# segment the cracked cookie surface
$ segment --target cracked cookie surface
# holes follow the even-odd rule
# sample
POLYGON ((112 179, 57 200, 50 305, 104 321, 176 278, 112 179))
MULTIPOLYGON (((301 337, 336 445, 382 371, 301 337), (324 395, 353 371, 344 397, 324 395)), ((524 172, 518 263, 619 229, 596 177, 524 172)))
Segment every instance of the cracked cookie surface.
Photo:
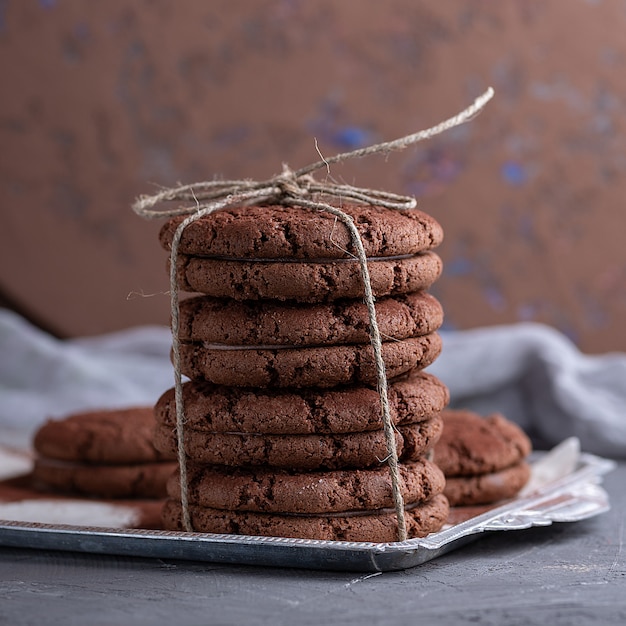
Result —
MULTIPOLYGON (((289 387, 310 387, 329 388, 341 385, 364 383, 375 385, 377 378, 373 349, 370 344, 359 344, 292 348, 244 349, 210 346, 206 346, 201 343, 182 342, 179 349, 182 373, 191 379, 202 379, 219 385, 284 388, 289 387)), ((439 334, 434 332, 427 335, 396 341, 383 341, 382 346, 382 357, 386 366, 387 376, 391 379, 406 373, 415 368, 422 369, 431 364, 438 356, 442 346, 439 334)))
MULTIPOLYGON (((327 212, 280 205, 241 207, 217 211, 190 224, 183 233, 179 249, 181 253, 196 256, 209 256, 225 258, 297 258, 301 259, 330 258, 346 258, 354 255, 354 247, 347 227, 335 216, 327 212)), ((436 247, 443 241, 443 230, 434 218, 416 209, 399 210, 373 206, 345 203, 339 208, 352 217, 359 232, 367 256, 393 256, 411 254, 436 247)), ((162 246, 169 251, 176 227, 183 221, 184 216, 170 219, 161 229, 159 237, 162 246)))
POLYGON ((134 408, 89 411, 73 414, 62 419, 48 420, 36 432, 33 441, 33 447, 38 454, 44 457, 65 461, 80 461, 102 464, 122 464, 158 461, 170 458, 157 451, 152 444, 152 434, 155 424, 153 407, 133 407, 134 408))
MULTIPOLYGON (((342 300, 327 304, 307 305, 270 301, 250 302, 226 301, 208 296, 200 296, 186 299, 180 303, 179 322, 179 338, 184 341, 199 341, 237 346, 242 345, 284 345, 293 347, 324 345, 367 343, 370 339, 370 320, 365 302, 357 300, 342 300)), ((439 329, 443 321, 443 311, 439 302, 431 295, 425 292, 414 292, 406 295, 379 299, 375 304, 377 322, 381 336, 387 339, 405 339, 410 337, 426 335, 439 329)))
MULTIPOLYGON (((358 262, 354 260, 322 262, 288 262, 284 260, 252 261, 206 258, 181 254, 177 260, 177 280, 181 291, 202 293, 216 297, 243 300, 275 299, 309 303, 327 302, 345 298, 362 298, 364 294, 363 280, 358 262)), ((413 292, 429 288, 442 273, 442 261, 436 253, 428 251, 411 256, 392 259, 370 259, 367 264, 373 293, 376 298, 413 292)))
MULTIPOLYGON (((228 511, 191 505, 190 510, 191 522, 195 531, 228 534, 236 534, 340 541, 384 543, 398 541, 398 527, 395 511, 383 509, 369 514, 358 513, 307 515, 283 515, 271 513, 228 511)), ((442 495, 438 495, 425 502, 405 509, 406 527, 408 538, 422 537, 441 529, 447 518, 449 510, 448 500, 442 495)), ((171 530, 183 530, 181 505, 177 500, 167 499, 163 509, 163 520, 165 528, 171 530)))
POLYGON ((470 411, 448 409, 442 412, 444 423, 444 431, 434 450, 434 460, 446 476, 468 476, 498 471, 520 462, 530 454, 532 445, 528 437, 518 425, 496 413, 484 417, 470 411))
MULTIPOLYGON (((194 430, 213 432, 253 432, 271 434, 299 434, 359 432, 383 429, 379 392, 372 386, 359 385, 329 389, 258 389, 217 385, 204 381, 195 380, 184 383, 183 392, 186 426, 194 430)), ((415 370, 388 382, 388 396, 391 418, 394 424, 399 425, 427 420, 444 409, 449 400, 449 393, 444 384, 430 373, 415 370)), ((173 429, 176 423, 175 394, 174 389, 168 389, 158 400, 155 406, 156 421, 173 429)))
MULTIPOLYGON (((331 513, 345 511, 375 510, 394 506, 389 466, 385 464, 369 469, 302 472, 263 468, 226 468, 215 466, 203 466, 191 463, 187 467, 189 503, 205 507, 230 510, 288 513, 331 513)), ((424 459, 399 464, 400 486, 405 505, 423 502, 442 492, 445 484, 444 475, 437 466, 424 459)), ((168 495, 174 499, 180 499, 179 474, 173 474, 168 483, 168 495)))
MULTIPOLYGON (((305 470, 372 467, 380 464, 388 455, 386 440, 383 429, 361 433, 301 435, 273 435, 250 433, 209 433, 186 428, 185 433, 185 451, 188 458, 200 464, 229 466, 233 467, 253 465, 305 470)), ((443 426, 442 418, 438 415, 426 421, 397 427, 395 433, 398 458, 402 461, 417 460, 432 448, 440 436, 443 426)), ((159 425, 155 431, 155 446, 167 454, 173 454, 177 448, 175 429, 159 425)))

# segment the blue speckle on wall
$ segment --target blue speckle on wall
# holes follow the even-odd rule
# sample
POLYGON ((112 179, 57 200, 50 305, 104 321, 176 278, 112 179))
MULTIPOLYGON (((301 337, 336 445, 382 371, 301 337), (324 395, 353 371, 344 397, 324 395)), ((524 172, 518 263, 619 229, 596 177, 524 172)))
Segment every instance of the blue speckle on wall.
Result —
POLYGON ((493 286, 487 286, 483 288, 483 295, 486 301, 490 306, 493 309, 497 311, 501 311, 505 309, 506 305, 505 299, 501 291, 497 287, 493 286))
POLYGON ((404 168, 408 179, 406 186, 407 191, 411 194, 419 197, 439 193, 457 179, 464 169, 464 164, 458 154, 447 146, 436 146, 426 150, 418 151, 415 156, 410 158, 404 168))
POLYGON ((520 163, 513 161, 506 161, 501 168, 501 176, 508 184, 516 186, 522 185, 527 181, 528 177, 527 171, 520 163))
POLYGON ((318 105, 318 113, 308 124, 309 129, 316 137, 337 147, 342 150, 348 151, 364 147, 375 142, 374 131, 356 123, 350 111, 344 109, 342 102, 343 97, 341 92, 332 91, 321 100, 318 105))
POLYGON ((56 0, 39 0, 39 4, 42 8, 46 9, 54 7, 56 4, 56 0))
POLYGON ((517 318, 519 321, 526 322, 532 321, 536 319, 537 315, 538 308, 536 303, 528 302, 519 305, 517 309, 517 318))
POLYGON ((446 275, 453 276, 465 276, 471 273, 473 265, 470 259, 462 257, 457 257, 447 261, 444 266, 444 271, 446 275))
POLYGON ((353 126, 349 126, 335 132, 332 138, 333 142, 337 145, 348 150, 361 148, 371 143, 371 133, 365 129, 353 126))

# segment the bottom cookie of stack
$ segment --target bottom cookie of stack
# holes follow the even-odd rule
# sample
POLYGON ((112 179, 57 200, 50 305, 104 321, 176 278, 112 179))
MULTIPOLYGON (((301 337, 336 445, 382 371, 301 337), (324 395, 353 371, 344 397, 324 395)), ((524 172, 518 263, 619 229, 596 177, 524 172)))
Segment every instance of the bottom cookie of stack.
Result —
MULTIPOLYGON (((384 465, 371 470, 363 469, 303 472, 264 468, 237 468, 206 467, 190 464, 188 476, 189 513, 194 531, 227 534, 239 534, 325 540, 371 542, 391 542, 397 540, 398 526, 393 500, 389 469, 384 465)), ((427 460, 399 465, 400 484, 405 504, 405 519, 408 538, 422 537, 441 528, 447 518, 449 510, 447 499, 442 494, 446 481, 441 470, 427 460)), ((170 498, 166 501, 163 512, 164 527, 173 530, 183 530, 179 477, 174 475, 167 486, 170 498)))

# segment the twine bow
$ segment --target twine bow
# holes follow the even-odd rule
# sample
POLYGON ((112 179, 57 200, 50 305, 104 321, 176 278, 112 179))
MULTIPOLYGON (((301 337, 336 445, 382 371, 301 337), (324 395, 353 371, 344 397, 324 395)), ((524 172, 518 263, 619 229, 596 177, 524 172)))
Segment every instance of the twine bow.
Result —
POLYGON ((398 541, 405 541, 407 536, 403 497, 401 489, 394 429, 389 410, 387 378, 382 353, 382 343, 377 321, 366 255, 360 235, 351 217, 341 210, 319 199, 324 196, 351 200, 398 210, 415 208, 415 198, 382 191, 327 182, 317 182, 311 173, 324 168, 329 172, 331 164, 375 154, 384 154, 403 149, 468 121, 481 111, 494 94, 491 86, 467 108, 458 114, 432 127, 398 139, 325 158, 294 171, 284 165, 281 173, 265 181, 239 180, 201 182, 163 190, 153 195, 141 195, 131 207, 137 214, 148 219, 188 215, 175 230, 171 246, 170 281, 171 324, 173 341, 172 356, 175 379, 176 430, 178 448, 183 526, 188 533, 193 531, 189 509, 187 469, 184 436, 185 419, 182 392, 182 380, 179 333, 179 292, 176 272, 179 247, 183 233, 187 226, 206 215, 222 209, 253 204, 281 204, 328 212, 338 217, 348 228, 360 266, 370 325, 370 341, 373 349, 383 425, 388 454, 386 460, 389 465, 394 503, 398 526, 398 541), (175 208, 154 210, 155 205, 173 201, 193 203, 175 208))

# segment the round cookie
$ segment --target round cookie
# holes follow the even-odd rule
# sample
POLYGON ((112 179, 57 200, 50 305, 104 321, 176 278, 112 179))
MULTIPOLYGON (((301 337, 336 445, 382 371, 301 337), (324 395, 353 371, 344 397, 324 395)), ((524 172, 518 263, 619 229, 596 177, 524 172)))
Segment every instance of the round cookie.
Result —
POLYGON ((32 481, 36 488, 65 493, 71 493, 108 498, 165 498, 167 481, 178 465, 174 462, 155 462, 121 465, 94 465, 64 462, 41 458, 36 458, 32 473, 32 481))
MULTIPOLYGON (((365 514, 361 512, 312 515, 283 515, 272 513, 229 511, 200 507, 191 505, 189 510, 194 531, 211 533, 262 536, 273 536, 308 539, 384 543, 397 541, 398 533, 397 518, 394 511, 387 509, 365 514)), ((449 506, 446 497, 440 494, 423 503, 406 507, 405 512, 406 525, 408 538, 423 537, 433 532, 439 531, 446 521, 449 511, 449 506)), ((183 530, 181 504, 177 501, 170 499, 165 502, 163 510, 163 524, 167 530, 183 530)))
MULTIPOLYGON (((285 259, 249 261, 199 257, 178 254, 176 275, 180 291, 198 292, 216 297, 243 300, 276 299, 308 303, 328 302, 344 298, 362 298, 365 293, 359 263, 354 259, 347 259, 294 262, 285 259)), ((435 252, 427 251, 414 255, 386 258, 382 257, 370 258, 368 264, 371 288, 376 298, 392 295, 409 293, 429 288, 442 273, 442 261, 435 252)), ((168 257, 168 273, 170 261, 168 257)))
MULTIPOLYGON (((204 379, 219 385, 261 387, 316 387, 325 388, 356 383, 375 384, 377 380, 373 351, 370 344, 323 346, 296 348, 269 348, 265 349, 249 348, 244 349, 197 343, 181 342, 180 347, 181 372, 191 379, 204 379)), ((422 369, 431 364, 441 351, 441 339, 437 332, 398 341, 387 341, 382 343, 382 354, 388 378, 393 378, 416 368, 422 369)))
MULTIPOLYGON (((371 469, 301 472, 263 468, 229 468, 189 464, 187 469, 188 485, 187 493, 190 504, 217 509, 281 513, 314 514, 364 510, 374 510, 394 506, 389 467, 385 465, 371 469)), ((435 495, 443 492, 445 483, 444 475, 438 467, 423 459, 399 465, 400 483, 404 503, 416 503, 428 500, 435 495)), ((180 500, 180 478, 177 472, 168 481, 168 494, 171 498, 180 500)))
POLYGON ((470 476, 447 476, 444 493, 448 499, 451 506, 462 506, 488 504, 514 497, 530 479, 530 467, 527 462, 522 461, 514 465, 498 471, 470 476))
MULTIPOLYGON (((344 258, 354 255, 354 247, 348 230, 344 223, 335 216, 325 211, 278 205, 241 207, 218 211, 203 217, 189 225, 183 233, 179 249, 181 253, 194 256, 208 256, 234 259, 241 258, 288 259, 344 258)), ((412 254, 438 246, 443 239, 443 230, 434 218, 416 209, 401 210, 347 203, 341 205, 341 210, 351 216, 360 234, 367 256, 392 256, 412 254)), ((172 218, 162 228, 159 237, 163 247, 169 251, 176 227, 184 220, 183 216, 172 218)))
POLYGON ((484 417, 470 411, 456 410, 446 410, 441 413, 444 421, 444 430, 434 449, 434 461, 442 470, 446 476, 466 476, 495 472, 518 463, 531 453, 531 442, 519 426, 499 414, 494 414, 484 417))
POLYGON ((74 414, 63 419, 48 421, 39 428, 33 439, 33 447, 40 456, 65 461, 80 461, 99 464, 128 464, 154 462, 173 458, 156 450, 152 443, 152 435, 155 424, 153 407, 132 407, 134 408, 91 411, 74 414))
MULTIPOLYGON (((179 322, 179 338, 184 341, 198 341, 236 346, 267 346, 278 345, 291 347, 366 343, 370 342, 370 320, 365 302, 350 300, 337 301, 331 304, 301 305, 273 301, 247 302, 228 301, 207 296, 187 298, 180 303, 179 322)), ((443 312, 440 304, 433 296, 425 292, 415 292, 410 294, 380 299, 375 303, 377 323, 382 337, 400 339, 429 334, 437 330, 443 322, 443 312)))
MULTIPOLYGON (((300 470, 333 469, 352 467, 364 468, 379 465, 388 455, 385 437, 382 430, 359 433, 316 435, 274 435, 243 433, 209 433, 185 428, 185 450, 188 457, 197 463, 211 465, 222 465, 234 467, 249 465, 259 465, 300 470)), ((396 427, 396 444, 399 461, 415 461, 431 449, 441 434, 443 423, 439 415, 428 420, 415 424, 396 427)), ((157 427, 154 438, 155 446, 167 454, 173 454, 177 448, 175 431, 162 425, 157 427)))
MULTIPOLYGON (((323 390, 314 389, 285 390, 219 386, 205 381, 189 381, 183 384, 183 401, 186 426, 193 430, 216 432, 253 432, 269 434, 300 434, 364 432, 383 428, 379 394, 376 389, 362 385, 323 390)), ((388 396, 391 418, 394 424, 399 425, 427 420, 444 409, 449 401, 449 393, 444 384, 431 374, 414 369, 402 377, 389 381, 388 396)), ((154 409, 156 420, 167 427, 174 428, 176 421, 175 393, 173 388, 167 390, 158 400, 154 409)))

